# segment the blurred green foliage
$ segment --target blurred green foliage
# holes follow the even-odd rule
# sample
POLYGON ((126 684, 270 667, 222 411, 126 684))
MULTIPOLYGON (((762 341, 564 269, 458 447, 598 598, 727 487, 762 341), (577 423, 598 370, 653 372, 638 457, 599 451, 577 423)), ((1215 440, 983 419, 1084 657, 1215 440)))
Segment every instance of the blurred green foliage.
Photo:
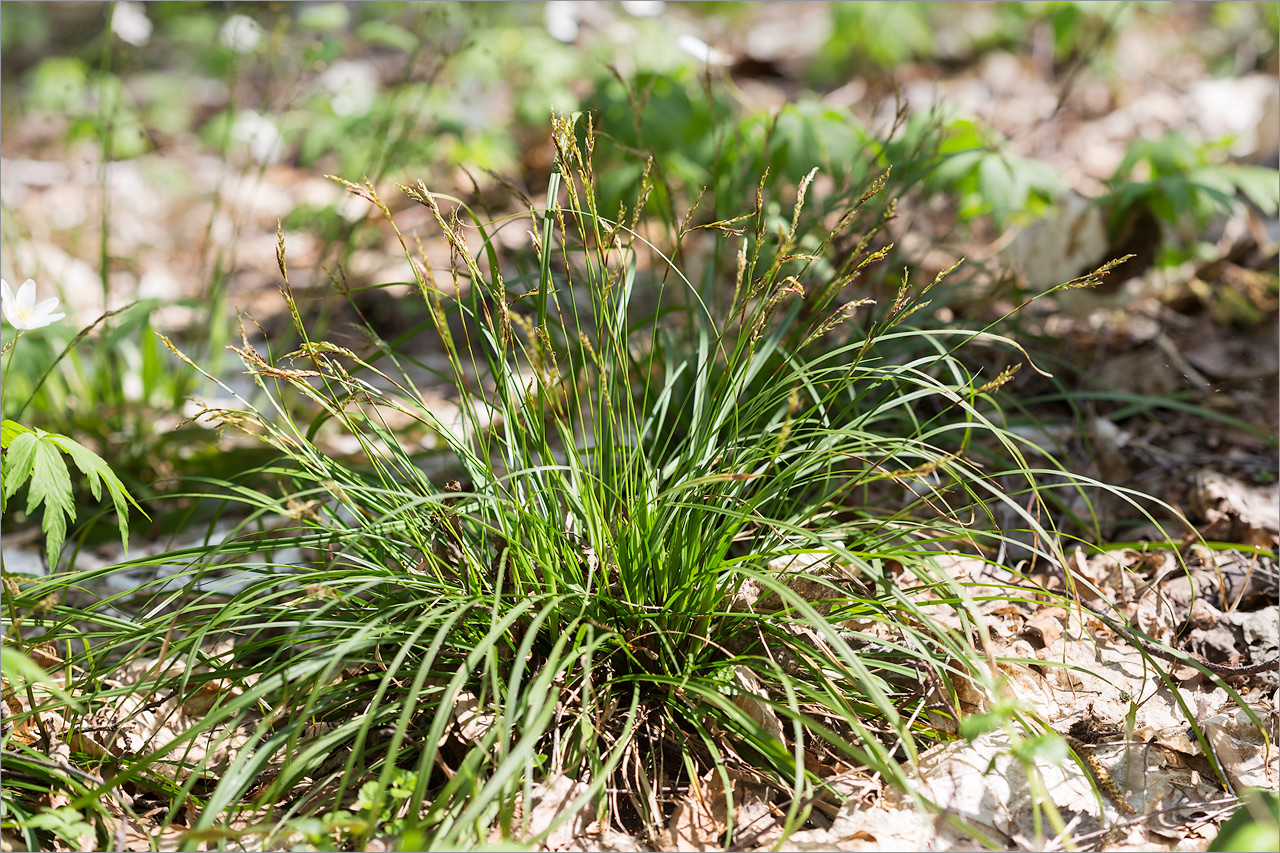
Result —
POLYGON ((958 214, 963 221, 989 214, 998 227, 1004 227, 1015 214, 1030 218, 1038 217, 1065 188, 1065 183, 1055 169, 1045 162, 1019 156, 1007 150, 1007 142, 997 133, 970 119, 956 119, 944 125, 938 151, 939 161, 929 180, 930 186, 938 191, 956 195, 958 202, 958 214))
POLYGON ((1239 793, 1243 806, 1221 826, 1218 836, 1209 844, 1208 850, 1217 853, 1234 853, 1280 851, 1280 797, 1275 792, 1253 788, 1247 788, 1239 793))
MULTIPOLYGON (((773 110, 743 109, 717 77, 677 45, 669 18, 623 18, 626 34, 562 44, 547 33, 539 4, 239 4, 156 2, 144 8, 156 27, 149 44, 137 48, 109 37, 109 4, 85 4, 57 17, 40 3, 6 3, 0 34, 9 69, 20 73, 23 109, 67 118, 67 140, 95 140, 116 159, 150 151, 160 137, 196 130, 207 145, 225 153, 234 142, 234 125, 244 109, 255 110, 276 127, 286 158, 312 170, 377 179, 394 166, 397 178, 430 176, 462 166, 509 175, 529 169, 522 143, 540 137, 550 111, 592 110, 601 134, 601 197, 611 208, 635 197, 642 169, 627 152, 653 153, 658 183, 652 203, 670 209, 673 186, 692 198, 701 188, 737 199, 752 189, 742 176, 768 168, 773 178, 795 185, 815 164, 838 184, 862 182, 871 168, 894 164, 898 187, 956 194, 961 221, 990 215, 998 226, 1037 216, 1061 189, 1061 181, 1043 163, 1014 156, 997 133, 968 118, 912 117, 910 125, 871 131, 848 110, 823 105, 817 92, 803 92, 773 110), (237 47, 225 32, 231 15, 250 19, 259 36, 250 48, 237 47)), ((1018 49, 1048 35, 1057 65, 1111 50, 1112 35, 1139 14, 1159 15, 1161 4, 1053 2, 1012 4, 832 3, 829 34, 808 64, 807 79, 838 86, 856 75, 885 75, 912 61, 968 61, 989 49, 1018 49)), ((1149 197, 1158 213, 1173 219, 1188 210, 1202 220, 1238 189, 1266 210, 1260 172, 1203 161, 1183 143, 1164 141, 1135 147, 1111 188, 1122 208, 1149 197), (1153 177, 1132 182, 1128 174, 1137 163, 1151 163, 1153 177)), ((1210 14, 1221 31, 1276 33, 1277 16, 1271 4, 1218 3, 1210 14)), ((682 12, 731 22, 746 14, 750 5, 686 4, 682 12)))
POLYGON ((813 74, 817 80, 830 80, 856 73, 863 74, 891 69, 913 60, 930 58, 934 54, 935 42, 933 27, 939 3, 903 3, 874 1, 863 3, 838 3, 832 5, 830 35, 815 59, 813 74))
POLYGON ((1227 162, 1223 145, 1199 145, 1191 143, 1184 135, 1174 132, 1157 139, 1136 139, 1128 147, 1110 182, 1113 209, 1120 214, 1139 204, 1145 205, 1166 222, 1174 225, 1189 215, 1197 226, 1202 226, 1213 217, 1231 212, 1241 194, 1268 216, 1275 216, 1280 202, 1280 187, 1275 169, 1227 162))

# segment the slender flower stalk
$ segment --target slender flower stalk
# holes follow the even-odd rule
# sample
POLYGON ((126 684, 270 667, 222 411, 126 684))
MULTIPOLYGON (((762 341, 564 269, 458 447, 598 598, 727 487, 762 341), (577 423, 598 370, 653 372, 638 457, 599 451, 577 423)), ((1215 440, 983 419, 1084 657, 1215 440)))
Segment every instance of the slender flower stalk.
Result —
POLYGON ((10 351, 14 349, 17 341, 21 336, 22 331, 18 330, 13 339, 0 350, 0 357, 7 353, 11 354, 5 363, 2 376, 0 376, 0 392, 4 388, 8 388, 8 374, 14 359, 10 351))

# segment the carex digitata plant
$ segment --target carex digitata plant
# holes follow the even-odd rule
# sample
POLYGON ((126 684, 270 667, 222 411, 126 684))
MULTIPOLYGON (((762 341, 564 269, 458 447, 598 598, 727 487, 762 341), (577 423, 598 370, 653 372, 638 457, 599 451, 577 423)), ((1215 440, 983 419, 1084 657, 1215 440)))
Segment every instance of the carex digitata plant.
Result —
POLYGON ((275 818, 306 818, 358 801, 359 813, 338 827, 357 842, 379 832, 442 848, 528 835, 530 786, 568 777, 577 805, 593 806, 599 819, 637 834, 660 832, 675 796, 714 776, 729 800, 742 779, 763 786, 788 831, 803 825, 814 806, 840 800, 840 773, 876 774, 909 790, 905 769, 959 712, 957 679, 998 690, 975 599, 1008 592, 952 578, 937 556, 1007 541, 1051 558, 1054 539, 1038 522, 1036 486, 1015 437, 1000 428, 993 395, 1011 374, 976 378, 954 354, 969 340, 1017 346, 984 331, 924 330, 910 324, 929 289, 904 281, 886 305, 856 294, 887 248, 882 229, 894 206, 864 207, 884 185, 880 177, 803 252, 810 176, 798 185, 790 219, 770 215, 762 187, 737 218, 701 222, 695 202, 680 224, 646 221, 647 177, 630 211, 597 209, 591 123, 553 117, 556 160, 544 205, 529 210, 531 248, 523 255, 504 249, 495 233, 523 220, 483 221, 462 203, 417 184, 400 188, 425 208, 451 248, 449 269, 433 269, 420 245, 401 233, 372 183, 341 182, 381 211, 400 238, 430 319, 421 330, 450 365, 423 388, 423 365, 368 327, 364 349, 311 340, 290 290, 283 237, 278 256, 284 294, 303 344, 288 355, 261 354, 246 337, 237 354, 275 409, 207 412, 276 446, 281 497, 228 489, 266 533, 231 540, 190 561, 183 598, 170 578, 135 593, 181 606, 153 608, 97 646, 98 661, 152 652, 203 662, 168 689, 235 683, 188 734, 155 750, 148 761, 183 762, 197 736, 237 744, 204 779, 198 831, 224 831, 237 808, 275 807, 275 818), (430 454, 389 425, 412 419, 438 436, 440 449, 430 454), (1004 449, 1008 470, 967 461, 978 440, 1004 449), (361 452, 339 458, 316 444, 336 431, 356 437, 361 452), (251 579, 232 591, 204 581, 230 568, 251 579), (704 270, 675 262, 712 244, 704 270), (842 234, 849 255, 818 265, 842 234), (260 559, 298 547, 308 561, 260 559))

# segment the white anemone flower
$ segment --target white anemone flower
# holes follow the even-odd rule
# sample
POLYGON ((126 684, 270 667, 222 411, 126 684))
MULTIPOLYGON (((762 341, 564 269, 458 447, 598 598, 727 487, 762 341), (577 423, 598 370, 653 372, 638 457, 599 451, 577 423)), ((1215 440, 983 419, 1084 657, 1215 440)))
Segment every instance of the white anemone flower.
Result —
POLYGON ((65 313, 53 313, 59 305, 59 297, 52 297, 43 301, 37 305, 35 301, 36 287, 34 280, 28 279, 22 284, 15 297, 8 283, 0 278, 0 301, 5 319, 18 330, 33 330, 47 326, 65 317, 65 313))
POLYGON ((699 61, 710 65, 723 66, 730 64, 730 57, 723 52, 709 45, 702 40, 690 34, 682 34, 676 40, 677 46, 699 61))
POLYGON ((146 45, 150 39, 154 26, 145 13, 143 4, 138 2, 118 2, 115 7, 111 19, 111 29, 117 37, 131 45, 138 47, 146 45))
POLYGON ((557 40, 564 43, 574 43, 579 36, 579 13, 576 2, 572 0, 548 0, 544 5, 544 25, 548 33, 557 40))
POLYGON ((321 84, 332 94, 331 103, 334 114, 345 117, 358 117, 368 114, 372 108, 377 97, 379 80, 375 69, 367 63, 339 60, 321 75, 321 84))
POLYGON ((263 31, 260 25, 252 18, 243 14, 236 14, 231 16, 225 21, 220 30, 219 39, 222 44, 238 54, 248 54, 256 48, 262 39, 263 31))
POLYGON ((251 157, 261 165, 273 165, 279 162, 285 154, 285 141, 280 131, 272 121, 251 109, 244 109, 238 115, 231 129, 232 138, 245 144, 251 157))
POLYGON ((665 0, 622 0, 621 7, 630 15, 636 17, 653 17, 661 15, 665 9, 665 0))

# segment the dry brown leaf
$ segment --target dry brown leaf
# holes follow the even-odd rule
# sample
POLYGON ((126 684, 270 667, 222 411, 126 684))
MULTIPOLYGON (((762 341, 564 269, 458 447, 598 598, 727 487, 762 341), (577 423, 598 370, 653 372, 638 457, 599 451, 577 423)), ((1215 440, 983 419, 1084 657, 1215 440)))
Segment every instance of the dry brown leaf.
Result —
POLYGON ((1157 347, 1146 346, 1113 356, 1104 363, 1098 373, 1100 382, 1118 392, 1158 397, 1172 393, 1184 387, 1184 378, 1177 368, 1171 365, 1169 357, 1157 347))
POLYGON ((901 807, 886 801, 873 808, 855 808, 852 804, 841 810, 826 835, 830 850, 851 851, 926 850, 934 848, 932 842, 936 835, 933 821, 929 816, 916 811, 908 799, 901 807))
POLYGON ((647 853, 649 849, 635 837, 612 829, 596 822, 590 825, 584 833, 573 838, 561 849, 561 853, 631 853, 647 853))
MULTIPOLYGON (((469 692, 463 692, 458 694, 451 711, 459 730, 463 737, 474 743, 479 743, 496 718, 492 711, 480 711, 477 697, 469 692)), ((445 738, 450 735, 446 731, 445 738)))
MULTIPOLYGON (((1018 834, 1033 837, 1036 829, 1033 821, 1032 792, 1024 766, 1008 753, 1010 743, 1004 733, 986 733, 971 743, 959 741, 930 749, 921 756, 916 789, 940 806, 992 834, 998 839, 1018 834)), ((1073 764, 1054 765, 1040 760, 1033 766, 1058 808, 1075 812, 1097 813, 1097 803, 1087 777, 1073 764)))
POLYGON ((786 747, 787 741, 781 720, 771 707, 764 700, 768 700, 768 694, 760 684, 753 672, 747 667, 740 665, 734 665, 734 681, 742 688, 742 692, 737 693, 733 699, 734 704, 745 713, 770 736, 786 747))
POLYGON ((749 839, 753 839, 753 846, 769 847, 781 836, 781 828, 779 822, 775 819, 775 809, 767 803, 768 789, 763 786, 751 784, 747 781, 738 779, 734 784, 735 819, 734 824, 734 844, 742 843, 749 839))
POLYGON ((1067 192, 1062 195, 1045 219, 1019 232, 1009 247, 1009 256, 1034 291, 1043 291, 1076 277, 1083 268, 1094 268, 1103 260, 1107 247, 1107 238, 1105 216, 1101 208, 1077 192, 1067 192))
POLYGON ((594 820, 594 805, 589 802, 581 803, 575 812, 565 817, 569 809, 573 808, 573 800, 584 792, 590 783, 586 780, 575 780, 563 775, 557 775, 544 782, 535 783, 532 787, 527 810, 527 837, 531 838, 547 831, 557 819, 565 818, 547 837, 543 843, 546 850, 557 851, 568 849, 573 839, 583 834, 587 826, 594 820))
MULTIPOLYGON (((1272 326, 1269 340, 1265 330, 1249 333, 1224 335, 1220 333, 1205 335, 1183 353, 1187 361, 1210 377, 1228 382, 1238 383, 1261 380, 1274 375, 1277 370, 1277 356, 1275 350, 1274 326, 1272 326)), ((1246 277, 1253 271, 1243 271, 1246 277)))
POLYGON ((1130 433, 1123 431, 1110 420, 1103 417, 1096 417, 1091 421, 1089 429, 1093 454, 1092 459, 1101 480, 1107 483, 1116 483, 1127 482, 1133 474, 1123 449, 1132 437, 1130 433))
POLYGON ((230 680, 224 678, 210 681, 203 684, 195 691, 186 697, 181 707, 182 714, 193 721, 197 721, 207 715, 209 711, 219 703, 242 695, 243 689, 230 680))
MULTIPOLYGON (((1274 791, 1280 781, 1280 753, 1274 741, 1268 743, 1263 731, 1251 721, 1243 710, 1233 706, 1206 719, 1202 724, 1206 737, 1227 777, 1237 791, 1244 787, 1255 787, 1274 791)), ((1266 708, 1260 716, 1275 718, 1275 708, 1266 708)))
POLYGON ((1063 636, 1063 618, 1065 614, 1064 609, 1053 607, 1043 607, 1027 620, 1023 633, 1035 645, 1041 649, 1054 644, 1063 636))
POLYGON ((124 833, 125 841, 124 850, 140 853, 152 850, 153 846, 160 853, 170 853, 179 849, 184 834, 188 828, 178 823, 152 829, 145 829, 137 827, 132 822, 126 824, 124 833))
POLYGON ((51 671, 63 667, 64 663, 54 643, 49 642, 31 646, 27 650, 28 655, 32 661, 47 671, 51 671))
POLYGON ((1205 469, 1198 472, 1190 498, 1192 508, 1204 521, 1200 531, 1207 539, 1240 543, 1248 535, 1265 535, 1267 543, 1274 549, 1280 526, 1280 484, 1256 486, 1215 471, 1205 469))
POLYGON ((674 851, 708 851, 721 849, 723 836, 727 828, 725 791, 720 773, 714 767, 700 780, 694 780, 685 796, 677 802, 675 809, 668 821, 667 833, 662 839, 662 849, 674 851))
POLYGON ((1223 620, 1233 625, 1239 626, 1243 634, 1245 644, 1253 660, 1264 660, 1274 657, 1280 650, 1280 606, 1274 605, 1251 613, 1232 612, 1224 615, 1223 620))

